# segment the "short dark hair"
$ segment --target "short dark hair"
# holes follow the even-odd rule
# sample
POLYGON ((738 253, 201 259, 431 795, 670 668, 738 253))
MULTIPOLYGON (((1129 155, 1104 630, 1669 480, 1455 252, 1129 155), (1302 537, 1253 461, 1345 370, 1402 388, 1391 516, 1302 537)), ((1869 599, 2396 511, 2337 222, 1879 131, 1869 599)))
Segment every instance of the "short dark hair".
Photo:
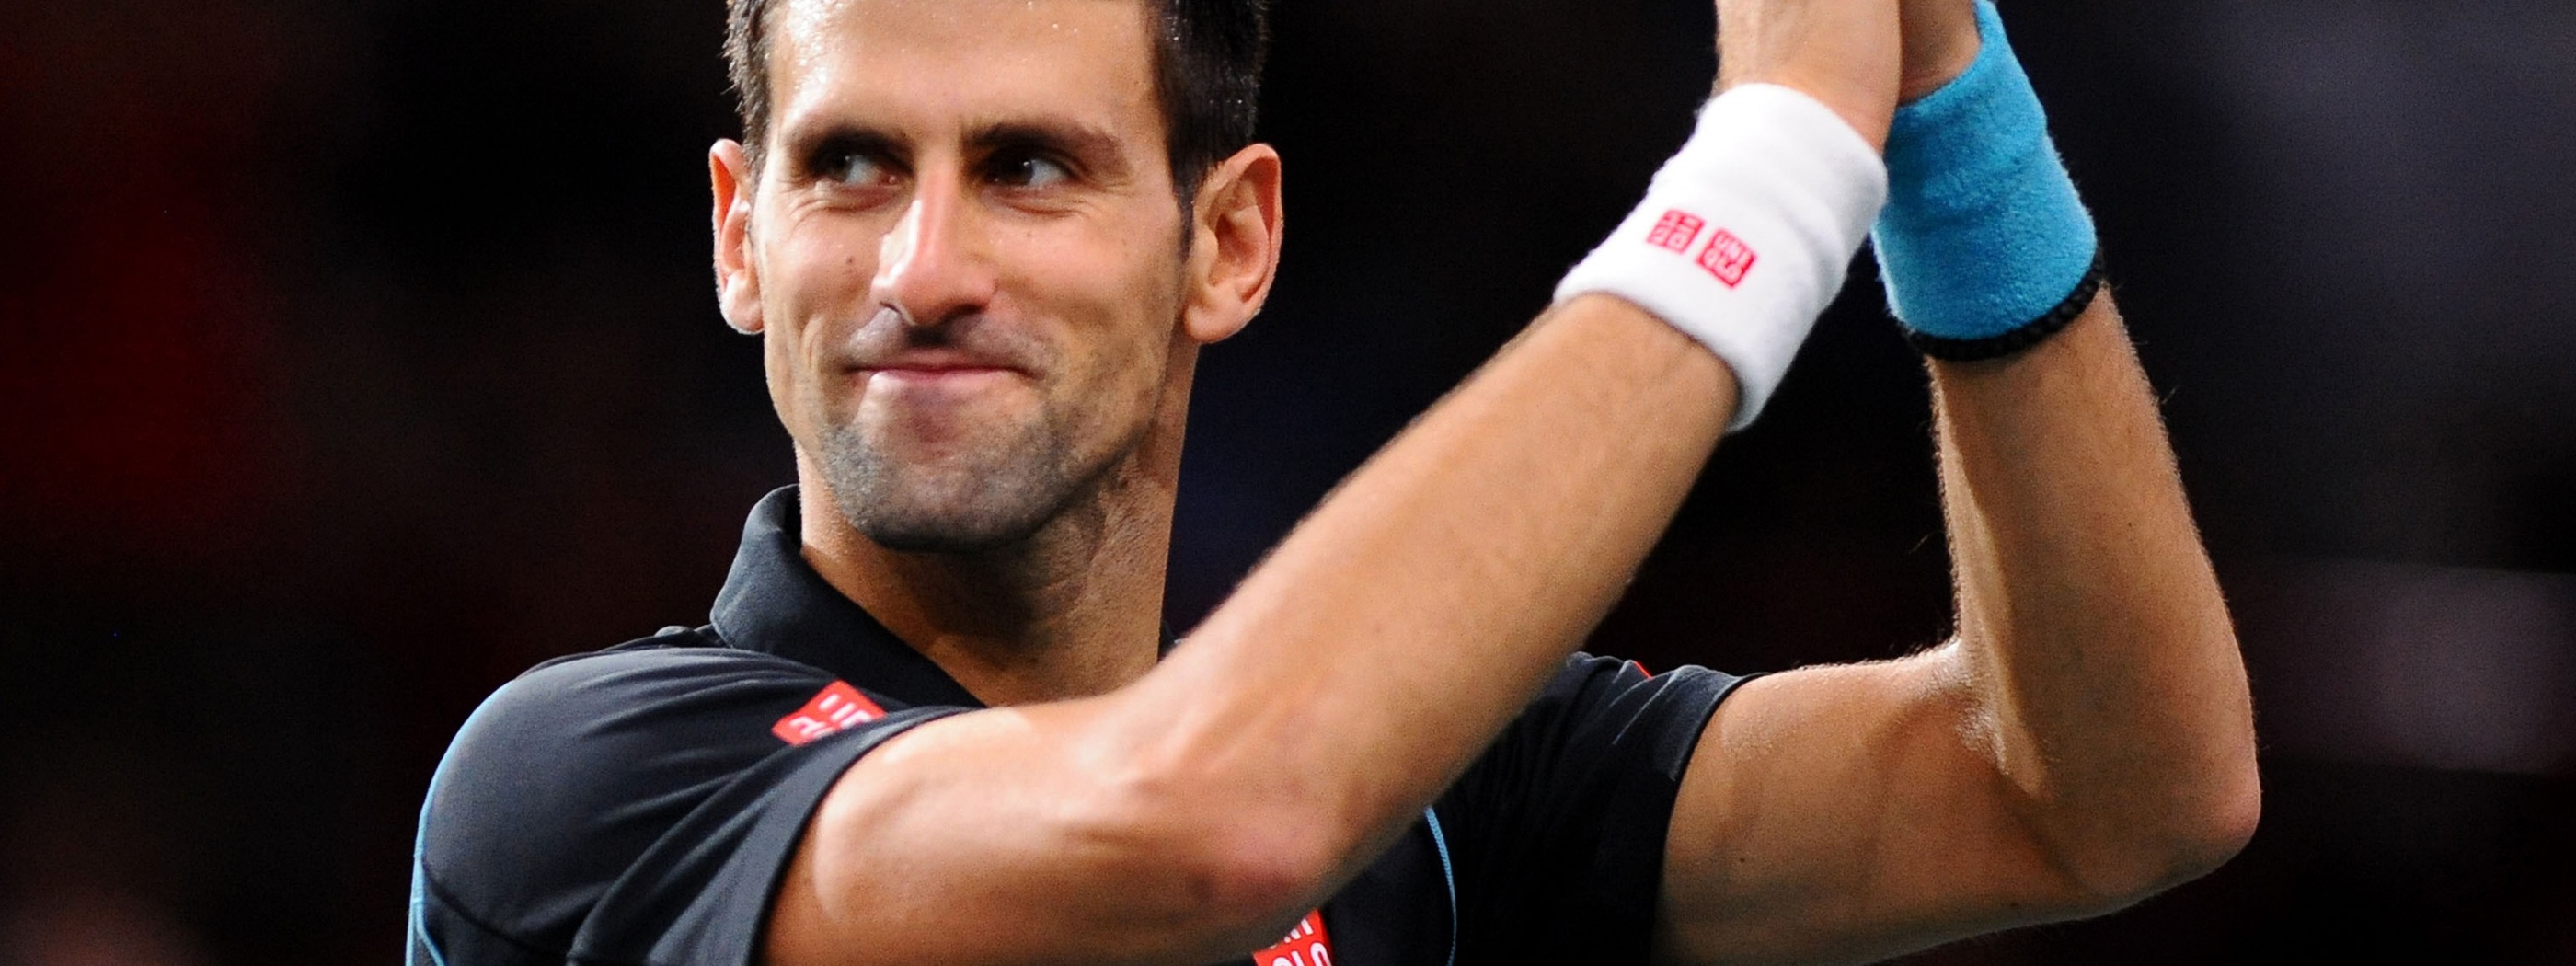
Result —
MULTIPOLYGON (((1181 203, 1186 211, 1208 169, 1253 142, 1260 76, 1268 45, 1267 0, 1141 0, 1153 8, 1155 84, 1166 135, 1169 164, 1181 203)), ((784 0, 728 0, 728 26, 725 53, 742 123, 746 152, 756 161, 770 130, 769 19, 784 0)))

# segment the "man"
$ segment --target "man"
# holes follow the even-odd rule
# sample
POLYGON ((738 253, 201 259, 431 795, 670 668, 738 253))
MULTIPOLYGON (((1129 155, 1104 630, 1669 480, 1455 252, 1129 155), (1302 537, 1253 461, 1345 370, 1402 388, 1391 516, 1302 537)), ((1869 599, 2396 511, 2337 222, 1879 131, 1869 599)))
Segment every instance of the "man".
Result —
POLYGON ((546 664, 499 691, 463 728, 425 806, 411 927, 414 963, 1201 963, 1321 963, 1864 961, 1999 927, 2104 912, 2215 866, 2249 836, 2259 802, 2242 668, 2146 388, 2100 280, 2088 232, 1989 9, 1941 0, 1721 0, 1724 88, 1633 218, 1571 275, 1541 321, 1350 478, 1180 646, 1158 624, 1184 412, 1198 349, 1244 326, 1269 292, 1282 235, 1281 159, 1249 137, 1262 31, 1258 3, 1145 0, 735 0, 733 45, 747 134, 712 151, 719 300, 731 325, 762 336, 772 400, 796 443, 799 485, 761 503, 710 624, 546 664), (1661 674, 1568 653, 1620 592, 1726 428, 1751 419, 1885 201, 1876 229, 1900 312, 1931 363, 1961 627, 1949 644, 1903 660, 1736 679, 1694 667, 1661 674))

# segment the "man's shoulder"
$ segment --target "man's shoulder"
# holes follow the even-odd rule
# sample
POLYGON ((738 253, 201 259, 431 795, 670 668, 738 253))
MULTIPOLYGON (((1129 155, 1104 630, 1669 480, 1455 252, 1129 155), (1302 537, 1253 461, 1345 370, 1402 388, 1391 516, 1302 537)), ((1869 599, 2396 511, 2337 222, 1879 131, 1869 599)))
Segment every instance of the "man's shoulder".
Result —
POLYGON ((617 798, 677 779, 670 771, 685 762, 724 771, 786 747, 770 726, 835 682, 830 672, 785 658, 729 647, 709 629, 669 628, 661 633, 605 649, 551 659, 533 667, 491 694, 462 725, 438 773, 432 808, 465 804, 507 806, 514 811, 546 810, 551 798, 617 798), (474 787, 506 785, 507 796, 473 796, 474 787))
POLYGON ((535 664, 495 692, 493 699, 521 694, 542 695, 583 685, 631 686, 654 680, 777 672, 823 674, 809 665, 762 652, 731 647, 711 626, 692 627, 673 625, 651 635, 597 650, 564 655, 535 664))
POLYGON ((836 683, 827 671, 775 656, 728 647, 709 630, 678 628, 614 647, 545 661, 494 691, 462 726, 436 773, 422 818, 420 859, 426 886, 454 905, 506 932, 561 949, 587 908, 673 825, 738 777, 794 746, 775 727, 836 683))
MULTIPOLYGON (((701 748, 737 745, 749 753, 768 752, 778 744, 766 731, 768 721, 806 701, 835 680, 828 671, 774 655, 729 647, 708 628, 670 628, 656 635, 596 651, 558 657, 537 664, 488 696, 459 730, 441 774, 500 760, 583 749, 594 755, 647 750, 636 745, 676 741, 701 748)), ((631 756, 599 762, 611 766, 631 756)))

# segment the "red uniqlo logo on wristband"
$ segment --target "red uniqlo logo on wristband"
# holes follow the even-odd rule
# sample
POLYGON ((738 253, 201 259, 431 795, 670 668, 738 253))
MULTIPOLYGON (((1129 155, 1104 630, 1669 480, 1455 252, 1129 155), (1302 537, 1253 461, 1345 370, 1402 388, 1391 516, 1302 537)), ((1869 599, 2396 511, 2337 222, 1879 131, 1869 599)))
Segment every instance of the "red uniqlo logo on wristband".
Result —
POLYGON ((1306 915, 1279 944, 1254 952, 1252 959, 1254 966, 1331 966, 1334 962, 1328 937, 1319 910, 1306 915))
POLYGON ((1676 209, 1667 211, 1650 231, 1646 241, 1650 244, 1676 252, 1685 252, 1696 239, 1705 225, 1704 220, 1688 213, 1676 209))
POLYGON ((782 718, 773 725, 772 734, 791 745, 802 745, 852 727, 877 720, 885 716, 883 709, 846 682, 835 681, 820 692, 801 709, 782 718))
POLYGON ((1738 286, 1747 275, 1758 259, 1758 254, 1740 239, 1729 232, 1721 229, 1713 233, 1707 246, 1697 259, 1697 263, 1730 288, 1738 286))

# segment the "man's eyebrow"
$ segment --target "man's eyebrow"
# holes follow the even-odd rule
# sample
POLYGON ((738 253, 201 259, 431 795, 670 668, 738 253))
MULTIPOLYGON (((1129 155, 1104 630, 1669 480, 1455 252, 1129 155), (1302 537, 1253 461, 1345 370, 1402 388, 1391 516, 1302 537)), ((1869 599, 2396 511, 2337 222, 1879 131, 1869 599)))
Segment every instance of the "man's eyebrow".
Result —
POLYGON ((1105 129, 1077 121, 1016 119, 981 123, 968 127, 965 142, 974 148, 987 150, 1009 146, 1040 147, 1064 154, 1081 163, 1114 171, 1124 169, 1127 161, 1120 149, 1120 140, 1105 129))
POLYGON ((881 153, 891 153, 902 140, 889 131, 869 125, 840 122, 834 122, 788 129, 781 147, 791 160, 799 164, 808 163, 817 153, 826 149, 875 151, 881 153))

